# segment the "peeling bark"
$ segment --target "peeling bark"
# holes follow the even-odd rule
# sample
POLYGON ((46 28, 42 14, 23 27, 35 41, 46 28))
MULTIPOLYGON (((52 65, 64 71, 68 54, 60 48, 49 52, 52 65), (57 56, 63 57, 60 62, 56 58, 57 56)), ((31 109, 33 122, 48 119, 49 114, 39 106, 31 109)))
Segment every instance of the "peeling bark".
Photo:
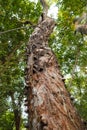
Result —
POLYGON ((65 85, 63 81, 63 77, 61 76, 56 58, 52 51, 49 47, 48 45, 48 41, 49 37, 52 32, 55 25, 55 24, 54 20, 50 18, 47 18, 39 24, 35 29, 30 38, 29 42, 27 46, 27 66, 25 70, 26 78, 25 76, 26 84, 25 89, 25 93, 27 97, 26 102, 27 109, 26 111, 28 114, 29 115, 28 120, 28 126, 27 124, 28 130, 84 130, 83 124, 72 103, 69 97, 69 95, 65 88, 65 85))

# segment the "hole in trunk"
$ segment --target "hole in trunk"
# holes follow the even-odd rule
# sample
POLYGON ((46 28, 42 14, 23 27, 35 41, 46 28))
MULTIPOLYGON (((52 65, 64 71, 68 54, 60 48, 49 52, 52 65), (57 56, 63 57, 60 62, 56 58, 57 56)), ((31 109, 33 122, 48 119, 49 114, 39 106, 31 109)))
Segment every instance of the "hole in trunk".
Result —
POLYGON ((41 72, 45 69, 41 68, 40 67, 39 72, 41 72))

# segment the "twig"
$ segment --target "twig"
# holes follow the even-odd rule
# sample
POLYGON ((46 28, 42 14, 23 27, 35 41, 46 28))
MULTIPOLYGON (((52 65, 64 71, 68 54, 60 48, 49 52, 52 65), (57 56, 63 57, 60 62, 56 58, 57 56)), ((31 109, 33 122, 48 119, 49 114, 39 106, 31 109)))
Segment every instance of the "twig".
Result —
MULTIPOLYGON (((18 30, 28 28, 26 27, 20 27, 16 28, 8 30, 1 32, 0 31, 0 35, 10 32, 18 30)), ((32 25, 28 27, 34 27, 32 28, 36 27, 36 25, 32 25)))

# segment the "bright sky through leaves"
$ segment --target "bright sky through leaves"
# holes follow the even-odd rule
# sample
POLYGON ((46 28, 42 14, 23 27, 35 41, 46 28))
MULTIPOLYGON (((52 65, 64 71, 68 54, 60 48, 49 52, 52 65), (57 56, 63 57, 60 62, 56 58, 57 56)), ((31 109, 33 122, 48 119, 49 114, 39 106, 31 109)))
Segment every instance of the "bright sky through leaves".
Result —
MULTIPOLYGON (((52 4, 49 9, 48 12, 48 16, 50 16, 55 19, 57 19, 58 9, 58 7, 54 4, 52 4)), ((37 0, 29 0, 36 3, 39 1, 37 0)))

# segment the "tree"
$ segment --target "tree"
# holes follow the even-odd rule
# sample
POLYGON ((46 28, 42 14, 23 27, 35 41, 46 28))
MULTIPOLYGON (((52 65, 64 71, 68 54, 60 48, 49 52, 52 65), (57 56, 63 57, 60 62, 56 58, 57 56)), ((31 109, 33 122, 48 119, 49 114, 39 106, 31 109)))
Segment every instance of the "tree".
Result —
POLYGON ((25 105, 27 105, 27 112, 29 116, 28 121, 29 127, 28 125, 28 130, 65 130, 85 130, 85 129, 84 125, 79 116, 71 101, 68 93, 65 88, 64 82, 63 81, 63 77, 61 76, 57 61, 52 51, 49 47, 48 45, 48 41, 49 37, 52 32, 55 25, 55 23, 53 19, 46 17, 44 21, 43 21, 38 25, 37 26, 31 36, 29 42, 27 46, 27 64, 25 72, 26 74, 25 80, 26 78, 26 83, 25 92, 27 96, 26 103, 25 105))

